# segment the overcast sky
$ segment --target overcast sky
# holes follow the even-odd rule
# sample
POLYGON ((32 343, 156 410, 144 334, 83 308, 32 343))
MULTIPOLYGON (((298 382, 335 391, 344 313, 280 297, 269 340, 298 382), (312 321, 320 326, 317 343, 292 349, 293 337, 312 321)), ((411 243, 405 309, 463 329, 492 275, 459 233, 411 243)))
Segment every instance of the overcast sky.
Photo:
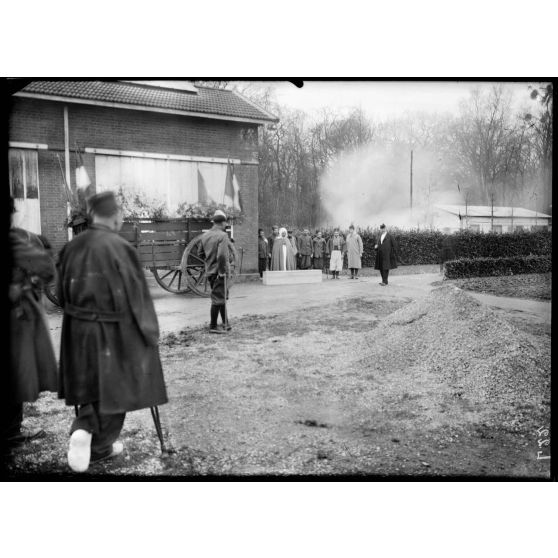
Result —
MULTIPOLYGON (((407 111, 446 112, 457 113, 460 100, 468 97, 470 90, 476 87, 487 90, 496 82, 448 82, 344 81, 306 81, 301 89, 288 82, 273 82, 276 100, 281 104, 304 111, 311 115, 317 113, 324 107, 341 110, 361 106, 367 115, 376 119, 382 119, 401 115, 407 111)), ((516 105, 530 104, 526 82, 510 82, 505 85, 512 91, 516 105)))

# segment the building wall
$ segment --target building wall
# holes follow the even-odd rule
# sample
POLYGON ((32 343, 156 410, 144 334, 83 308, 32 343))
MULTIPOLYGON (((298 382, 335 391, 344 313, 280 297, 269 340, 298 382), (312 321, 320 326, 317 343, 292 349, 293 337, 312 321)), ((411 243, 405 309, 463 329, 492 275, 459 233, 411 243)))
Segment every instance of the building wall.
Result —
MULTIPOLYGON (((71 184, 75 188, 75 155, 73 150, 77 141, 81 149, 90 148, 206 157, 231 158, 254 162, 257 155, 257 145, 252 138, 257 138, 257 133, 246 135, 246 130, 257 130, 257 124, 233 122, 142 111, 80 105, 68 103, 71 184)), ((20 98, 14 98, 9 121, 9 141, 48 144, 48 150, 39 150, 39 181, 42 230, 57 250, 67 241, 67 232, 63 224, 66 217, 66 200, 63 177, 57 158, 59 155, 64 169, 64 103, 20 98)), ((244 248, 243 272, 257 272, 258 175, 257 164, 242 164, 234 166, 240 187, 243 210, 243 222, 235 227, 234 234, 237 248, 244 248)), ((95 154, 84 153, 83 162, 95 189, 95 154)))

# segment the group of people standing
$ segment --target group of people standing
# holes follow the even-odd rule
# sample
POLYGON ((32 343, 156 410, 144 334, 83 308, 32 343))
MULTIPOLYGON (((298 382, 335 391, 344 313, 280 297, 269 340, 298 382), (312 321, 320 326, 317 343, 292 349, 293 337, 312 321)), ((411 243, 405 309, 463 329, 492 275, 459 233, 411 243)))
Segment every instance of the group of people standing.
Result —
MULTIPOLYGON (((364 249, 362 239, 352 224, 345 238, 338 228, 334 229, 332 236, 326 239, 321 231, 317 231, 313 238, 310 233, 308 228, 303 229, 302 235, 294 236, 292 230, 274 226, 270 237, 266 238, 264 229, 259 229, 258 246, 259 273, 261 278, 265 270, 278 271, 304 269, 318 269, 324 271, 330 270, 332 279, 339 279, 339 275, 343 268, 344 260, 347 254, 347 266, 351 273, 349 279, 359 279, 358 273, 362 266, 362 258, 364 249), (325 268, 327 258, 329 258, 329 267, 325 268)), ((375 246, 375 268, 381 271, 382 280, 381 285, 387 286, 389 270, 397 267, 398 249, 394 240, 387 232, 385 225, 382 225, 375 246)))

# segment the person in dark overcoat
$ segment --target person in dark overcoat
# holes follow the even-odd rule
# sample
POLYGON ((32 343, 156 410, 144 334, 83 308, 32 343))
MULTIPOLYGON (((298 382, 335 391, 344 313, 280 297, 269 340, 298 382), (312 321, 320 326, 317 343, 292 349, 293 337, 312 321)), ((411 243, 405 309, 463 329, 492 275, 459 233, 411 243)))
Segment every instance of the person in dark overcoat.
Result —
POLYGON ((82 472, 88 469, 90 462, 117 455, 123 451, 123 445, 118 440, 127 412, 167 403, 167 395, 158 348, 159 332, 158 321, 142 267, 135 248, 117 233, 122 225, 122 215, 112 191, 93 195, 89 200, 92 223, 87 230, 74 237, 60 252, 58 267, 59 278, 57 294, 64 312, 61 336, 59 398, 64 398, 67 405, 78 406, 77 416, 72 425, 67 461, 73 471, 82 472))
POLYGON ((310 235, 309 229, 305 228, 302 235, 299 236, 297 244, 298 250, 300 257, 300 269, 304 270, 311 269, 312 265, 313 243, 312 238, 310 235))
POLYGON ((397 243, 395 240, 387 230, 385 224, 380 225, 380 233, 377 238, 375 246, 376 251, 375 260, 375 269, 380 271, 382 279, 381 286, 388 286, 388 280, 389 270, 397 268, 397 261, 399 258, 399 251, 397 243))
POLYGON ((226 213, 217 209, 212 217, 213 227, 201 235, 198 251, 198 255, 205 261, 205 272, 211 288, 211 300, 209 333, 224 334, 231 329, 226 312, 226 301, 229 295, 227 280, 230 275, 230 263, 233 246, 225 230, 227 219, 226 213), (219 329, 217 321, 220 314, 224 326, 219 329))
POLYGON ((313 240, 313 259, 314 269, 318 269, 323 271, 324 259, 326 255, 327 249, 327 245, 325 240, 322 236, 322 232, 317 230, 316 236, 313 240))
MULTIPOLYGON (((55 268, 53 259, 38 235, 17 227, 12 227, 9 232, 9 246, 12 264, 9 288, 9 333, 10 361, 8 373, 4 377, 3 402, 2 441, 7 451, 19 444, 44 435, 44 430, 22 431, 23 403, 36 401, 40 393, 46 391, 57 392, 57 364, 45 314, 41 301, 43 285, 54 277, 55 268)), ((15 212, 13 198, 10 198, 11 214, 15 212)))
POLYGON ((269 256, 268 239, 266 239, 263 229, 259 229, 258 234, 258 270, 261 279, 263 277, 263 273, 267 268, 268 258, 269 256))

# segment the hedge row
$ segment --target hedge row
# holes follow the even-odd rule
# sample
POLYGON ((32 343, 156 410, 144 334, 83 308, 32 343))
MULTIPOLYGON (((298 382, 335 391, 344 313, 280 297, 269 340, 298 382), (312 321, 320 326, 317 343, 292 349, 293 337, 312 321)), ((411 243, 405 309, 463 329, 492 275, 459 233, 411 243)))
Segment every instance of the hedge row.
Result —
POLYGON ((552 271, 552 260, 551 256, 519 256, 500 258, 492 258, 460 259, 446 262, 444 268, 444 277, 448 279, 454 279, 474 277, 499 276, 532 273, 546 273, 552 271))
MULTIPOLYGON (((451 253, 452 257, 444 259, 475 258, 497 258, 530 255, 552 255, 552 233, 548 231, 529 231, 509 233, 487 233, 467 231, 462 231, 452 234, 446 234, 439 231, 427 230, 402 230, 393 228, 389 230, 399 244, 401 262, 405 265, 436 264, 441 262, 442 247, 446 248, 446 253, 451 253)), ((380 230, 366 229, 359 231, 364 245, 363 267, 373 267, 375 255, 374 245, 380 230)), ((333 231, 326 230, 324 236, 329 237, 333 231)))

